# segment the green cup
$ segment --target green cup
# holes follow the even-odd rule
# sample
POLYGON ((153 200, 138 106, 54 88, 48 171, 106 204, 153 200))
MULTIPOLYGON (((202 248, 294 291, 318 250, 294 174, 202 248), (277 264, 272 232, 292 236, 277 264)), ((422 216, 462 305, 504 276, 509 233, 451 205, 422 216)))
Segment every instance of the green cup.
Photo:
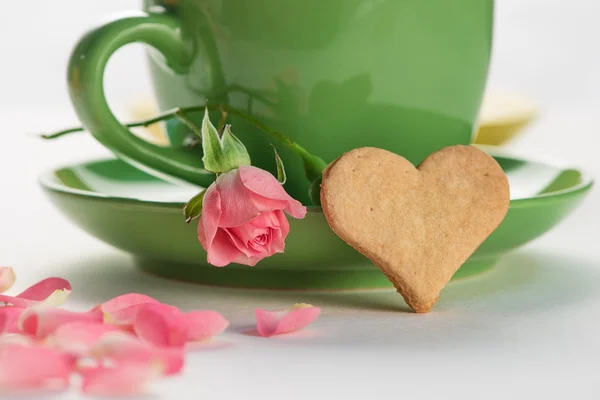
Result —
MULTIPOLYGON (((156 176, 206 185, 214 178, 202 169, 201 150, 184 148, 174 143, 169 147, 159 147, 136 137, 118 121, 108 107, 103 91, 103 76, 106 64, 113 53, 126 44, 140 42, 150 45, 148 56, 154 90, 161 109, 204 104, 206 100, 236 107, 251 113, 270 126, 297 141, 311 152, 329 162, 350 149, 362 146, 380 147, 404 156, 416 165, 432 152, 449 145, 470 143, 484 92, 491 50, 494 0, 146 0, 143 11, 121 16, 89 31, 76 46, 69 63, 68 80, 72 102, 83 124, 101 143, 126 161, 156 176)), ((254 165, 274 172, 276 168, 270 145, 272 139, 244 122, 232 118, 233 131, 247 146, 254 165)), ((300 159, 275 142, 289 174, 285 190, 305 204, 310 204, 307 181, 300 159)), ((181 128, 172 123, 168 127, 171 138, 180 133, 181 128)))

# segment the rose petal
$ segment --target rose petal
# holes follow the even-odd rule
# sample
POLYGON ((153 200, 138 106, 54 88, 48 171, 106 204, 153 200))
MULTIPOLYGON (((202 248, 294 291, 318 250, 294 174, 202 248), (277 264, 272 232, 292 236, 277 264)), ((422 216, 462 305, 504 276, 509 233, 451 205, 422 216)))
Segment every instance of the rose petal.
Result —
POLYGON ((257 330, 260 335, 265 337, 298 331, 316 320, 320 313, 320 308, 305 304, 297 304, 290 309, 285 311, 269 311, 261 309, 256 309, 257 330))
POLYGON ((0 302, 5 302, 20 307, 28 307, 37 304, 42 303, 47 306, 58 306, 64 303, 65 299, 70 293, 72 289, 69 282, 61 278, 47 278, 33 285, 17 296, 11 296, 0 294, 0 302))
POLYGON ((216 234, 212 242, 212 246, 207 249, 207 262, 216 267, 222 267, 234 262, 241 264, 251 265, 252 260, 239 250, 231 240, 227 232, 223 229, 218 229, 216 234))
POLYGON ((126 363, 130 362, 143 363, 151 363, 159 360, 165 367, 164 373, 167 375, 175 374, 180 372, 184 363, 184 355, 183 348, 168 347, 164 348, 159 348, 143 342, 131 335, 121 332, 108 333, 95 343, 90 350, 90 354, 96 358, 105 358, 118 363, 126 363))
POLYGON ((273 234, 279 230, 280 222, 277 213, 284 214, 279 210, 277 211, 265 212, 256 217, 241 226, 225 229, 229 233, 230 239, 238 249, 248 257, 253 258, 259 257, 261 259, 272 255, 275 253, 268 251, 272 248, 271 243, 273 236, 278 236, 273 234), (256 242, 257 237, 262 237, 267 239, 264 243, 256 242))
POLYGON ((113 298, 103 303, 98 306, 103 312, 107 313, 111 313, 125 309, 136 305, 152 303, 159 303, 159 301, 151 297, 144 294, 134 293, 128 293, 113 298))
MULTIPOLYGON (((249 247, 247 242, 243 242, 238 235, 235 234, 234 229, 236 228, 229 228, 227 229, 222 229, 219 231, 225 232, 228 236, 229 241, 232 243, 239 252, 249 259, 253 257, 260 256, 261 252, 249 247)), ((239 253, 236 257, 231 260, 234 260, 239 257, 239 253)))
POLYGON ((48 337, 47 342, 56 348, 74 355, 84 356, 88 354, 92 346, 104 336, 112 332, 120 332, 118 327, 94 321, 91 322, 87 321, 76 321, 66 323, 60 326, 48 337))
POLYGON ((5 334, 0 336, 0 348, 9 345, 19 344, 25 346, 29 346, 36 345, 37 341, 33 338, 29 336, 20 334, 5 334))
POLYGON ((36 301, 42 301, 46 299, 54 292, 58 290, 66 290, 71 291, 72 289, 71 285, 67 280, 60 278, 52 277, 43 280, 33 285, 20 294, 15 297, 36 301))
POLYGON ((5 307, 0 307, 0 333, 18 333, 19 331, 18 324, 19 318, 24 308, 11 306, 7 306, 5 307))
POLYGON ((153 298, 143 294, 133 293, 129 293, 114 298, 97 306, 93 309, 101 312, 104 316, 105 322, 116 325, 130 325, 134 322, 138 312, 144 304, 154 304, 159 302, 153 298))
POLYGON ((279 230, 273 230, 272 234, 271 243, 270 242, 271 248, 268 250, 273 254, 277 252, 283 252, 285 248, 285 240, 290 230, 289 223, 285 215, 282 211, 275 211, 277 217, 279 221, 279 230))
MULTIPOLYGON (((258 216, 260 212, 255 203, 251 192, 247 190, 240 178, 239 170, 233 170, 218 177, 215 183, 220 197, 220 211, 221 213, 218 226, 223 228, 239 226, 258 216)), ((279 208, 285 207, 286 203, 280 203, 279 208)), ((203 212, 206 210, 210 211, 210 208, 206 209, 203 205, 203 212)), ((269 172, 262 171, 267 174, 269 172)), ((277 182, 280 187, 281 185, 277 182)))
POLYGON ((113 312, 112 314, 107 313, 103 314, 104 323, 112 325, 117 326, 122 329, 133 332, 133 325, 136 319, 137 315, 140 310, 146 306, 146 304, 138 304, 125 309, 113 312))
POLYGON ((223 317, 223 315, 215 311, 205 310, 186 312, 183 317, 188 327, 188 335, 187 339, 190 341, 201 341, 217 335, 223 332, 229 326, 229 321, 223 317))
POLYGON ((40 389, 65 389, 69 383, 69 377, 75 366, 75 359, 54 349, 35 345, 10 344, 0 347, 0 388, 7 390, 40 389))
POLYGON ((263 251, 268 257, 276 253, 280 253, 284 252, 285 246, 285 239, 289 230, 289 224, 282 210, 272 211, 273 212, 264 213, 250 222, 252 225, 269 227, 269 234, 268 241, 265 245, 265 249, 263 251))
POLYGON ((197 234, 200 242, 203 248, 208 251, 213 246, 213 242, 217 233, 218 228, 221 215, 221 201, 220 196, 215 184, 213 183, 206 191, 203 201, 203 211, 200 217, 197 234))
POLYGON ((295 218, 300 219, 304 218, 306 214, 306 208, 298 201, 292 198, 285 190, 275 177, 268 172, 252 166, 241 166, 239 169, 239 176, 244 186, 250 191, 261 197, 255 197, 255 204, 259 204, 262 202, 272 201, 274 200, 286 202, 286 207, 268 207, 271 209, 260 209, 260 211, 270 211, 278 209, 284 209, 290 215, 295 218))
POLYGON ((9 267, 0 267, 0 293, 6 292, 8 290, 12 287, 16 279, 16 277, 13 268, 9 267))
POLYGON ((137 336, 141 339, 156 346, 166 347, 173 346, 182 346, 186 343, 189 329, 182 317, 183 313, 175 307, 164 304, 156 303, 158 304, 146 304, 138 313, 133 328, 137 336))
POLYGON ((62 325, 73 322, 102 322, 100 314, 89 312, 85 313, 68 311, 63 309, 39 307, 32 307, 22 311, 19 321, 19 327, 21 332, 40 338, 44 338, 53 332, 62 325))
POLYGON ((280 210, 263 213, 240 227, 230 228, 224 229, 220 228, 213 244, 213 248, 209 249, 208 254, 208 260, 212 265, 219 266, 224 266, 232 262, 250 266, 254 266, 263 259, 269 257, 278 252, 283 252, 285 247, 285 238, 289 231, 289 225, 284 213, 280 210), (267 242, 261 245, 254 246, 251 242, 254 240, 256 235, 268 233, 267 242), (221 232, 225 232, 227 237, 221 237, 221 232))
POLYGON ((68 296, 70 295, 71 291, 70 289, 58 289, 53 292, 45 299, 38 303, 31 303, 27 306, 35 306, 40 305, 44 307, 58 307, 64 304, 68 296))
POLYGON ((133 395, 142 393, 146 387, 162 373, 163 366, 159 363, 126 363, 111 367, 99 366, 90 368, 86 368, 80 371, 82 378, 82 392, 89 395, 106 396, 114 396, 133 395))
POLYGON ((254 266, 263 259, 271 256, 276 253, 284 251, 285 245, 285 238, 290 229, 285 214, 280 210, 263 213, 240 227, 223 229, 219 229, 212 248, 208 251, 208 260, 212 265, 219 266, 224 266, 232 262, 250 266, 254 266), (266 232, 268 234, 267 241, 263 244, 254 245, 251 241, 255 238, 248 240, 252 232, 258 234, 266 232), (227 238, 219 236, 221 232, 227 233, 227 238), (248 241, 243 242, 244 238, 248 241))

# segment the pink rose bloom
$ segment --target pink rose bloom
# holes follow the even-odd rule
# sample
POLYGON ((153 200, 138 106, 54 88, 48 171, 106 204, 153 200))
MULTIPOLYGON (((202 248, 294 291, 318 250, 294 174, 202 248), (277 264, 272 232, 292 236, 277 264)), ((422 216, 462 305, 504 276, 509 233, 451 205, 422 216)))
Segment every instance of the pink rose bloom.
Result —
POLYGON ((305 218, 306 209, 301 203, 289 196, 276 178, 268 172, 252 166, 241 166, 241 167, 218 176, 215 182, 207 189, 203 202, 203 207, 198 226, 198 238, 208 255, 208 262, 213 265, 222 267, 230 263, 236 263, 254 266, 262 259, 284 251, 286 237, 289 232, 289 224, 283 211, 297 219, 305 218))

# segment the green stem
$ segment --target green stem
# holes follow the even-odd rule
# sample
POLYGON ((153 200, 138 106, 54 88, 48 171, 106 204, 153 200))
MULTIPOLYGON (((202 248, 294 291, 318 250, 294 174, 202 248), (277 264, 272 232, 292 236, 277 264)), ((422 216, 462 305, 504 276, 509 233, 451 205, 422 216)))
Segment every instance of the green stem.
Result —
MULTIPOLYGON (((162 113, 161 113, 154 117, 126 124, 124 125, 129 128, 142 127, 147 127, 156 123, 176 117, 175 116, 175 112, 179 109, 175 109, 162 113)), ((43 134, 39 135, 40 138, 49 140, 56 139, 69 134, 76 133, 84 132, 86 128, 80 127, 74 127, 48 134, 43 134)))
POLYGON ((71 128, 49 134, 43 134, 39 135, 40 138, 45 139, 54 139, 67 135, 74 133, 84 132, 84 129, 79 127, 74 127, 76 128, 71 128))
MULTIPOLYGON (((124 125, 129 128, 142 127, 146 127, 159 122, 175 118, 180 118, 188 127, 191 122, 184 115, 200 112, 204 112, 207 108, 210 110, 218 110, 229 115, 235 115, 243 119, 277 140, 282 144, 297 154, 304 161, 305 167, 311 176, 320 176, 327 165, 325 161, 319 157, 312 154, 296 142, 277 131, 270 128, 252 115, 241 110, 229 106, 221 105, 207 105, 203 106, 197 106, 177 108, 163 112, 154 117, 126 124, 124 125)), ((40 135, 42 139, 54 139, 65 135, 84 131, 84 127, 76 127, 67 129, 53 133, 40 135)))

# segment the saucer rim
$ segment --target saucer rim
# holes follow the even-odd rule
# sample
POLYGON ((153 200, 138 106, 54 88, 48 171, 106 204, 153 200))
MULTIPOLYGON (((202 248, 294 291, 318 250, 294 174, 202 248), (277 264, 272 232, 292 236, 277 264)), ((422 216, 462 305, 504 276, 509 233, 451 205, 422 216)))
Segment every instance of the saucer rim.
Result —
MULTIPOLYGON (((481 149, 494 157, 503 157, 519 161, 530 162, 548 165, 556 168, 576 170, 582 175, 582 182, 569 188, 524 198, 510 200, 510 208, 535 206, 539 203, 551 201, 573 196, 587 191, 596 183, 593 175, 585 169, 572 164, 567 164, 558 160, 545 157, 531 157, 501 148, 489 145, 474 144, 474 146, 481 149)), ((55 172, 61 169, 70 168, 82 165, 97 163, 110 160, 119 160, 119 157, 100 157, 89 160, 60 165, 43 170, 38 176, 38 182, 43 189, 63 194, 125 205, 130 205, 166 209, 176 209, 180 211, 185 204, 184 202, 153 201, 118 196, 78 189, 55 182, 55 172)), ((306 206, 308 212, 322 214, 322 208, 318 206, 306 206)))

